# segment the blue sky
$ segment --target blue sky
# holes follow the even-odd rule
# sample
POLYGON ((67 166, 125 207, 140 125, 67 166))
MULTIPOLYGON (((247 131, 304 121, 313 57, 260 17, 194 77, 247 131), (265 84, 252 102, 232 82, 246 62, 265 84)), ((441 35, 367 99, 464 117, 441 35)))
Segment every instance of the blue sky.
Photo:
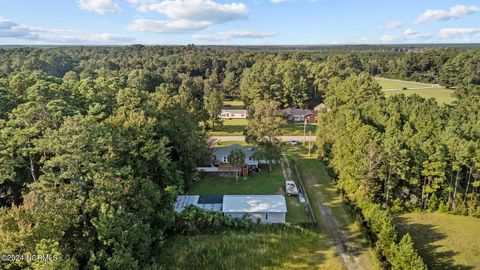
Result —
POLYGON ((151 44, 343 44, 438 43, 453 42, 457 43, 480 42, 480 1, 420 0, 387 1, 331 0, 72 0, 0 0, 0 44, 130 44, 134 43, 151 44))

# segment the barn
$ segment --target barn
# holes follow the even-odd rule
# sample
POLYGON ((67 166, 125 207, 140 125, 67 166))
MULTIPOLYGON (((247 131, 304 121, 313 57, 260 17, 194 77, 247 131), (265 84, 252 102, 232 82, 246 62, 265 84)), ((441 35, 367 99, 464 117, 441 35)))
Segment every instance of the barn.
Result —
POLYGON ((255 221, 267 224, 274 223, 285 223, 287 210, 285 198, 283 195, 231 195, 215 196, 193 195, 183 195, 177 197, 175 202, 174 209, 177 212, 181 212, 188 206, 193 205, 208 211, 222 212, 227 215, 233 218, 241 218, 245 217, 255 221))

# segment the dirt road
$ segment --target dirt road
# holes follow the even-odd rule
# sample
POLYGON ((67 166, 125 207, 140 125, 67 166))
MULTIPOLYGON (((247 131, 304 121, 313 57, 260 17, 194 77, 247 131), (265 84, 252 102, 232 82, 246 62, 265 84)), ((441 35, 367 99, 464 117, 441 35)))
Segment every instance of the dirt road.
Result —
POLYGON ((353 218, 349 215, 341 200, 332 188, 332 184, 323 166, 320 162, 313 160, 309 160, 300 167, 295 166, 292 170, 297 171, 301 175, 303 184, 304 184, 310 199, 310 203, 314 209, 317 221, 327 230, 344 264, 347 269, 376 269, 368 256, 368 244, 362 239, 361 233, 352 231, 347 227, 354 222, 353 218))

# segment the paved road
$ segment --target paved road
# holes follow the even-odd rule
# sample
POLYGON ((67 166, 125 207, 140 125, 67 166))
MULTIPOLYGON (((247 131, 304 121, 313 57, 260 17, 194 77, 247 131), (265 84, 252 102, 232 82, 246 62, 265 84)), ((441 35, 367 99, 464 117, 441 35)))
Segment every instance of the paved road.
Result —
MULTIPOLYGON (((288 141, 292 140, 303 141, 314 141, 316 140, 316 136, 281 136, 278 138, 282 141, 288 141)), ((219 141, 243 141, 245 140, 245 136, 211 136, 212 139, 219 141)))

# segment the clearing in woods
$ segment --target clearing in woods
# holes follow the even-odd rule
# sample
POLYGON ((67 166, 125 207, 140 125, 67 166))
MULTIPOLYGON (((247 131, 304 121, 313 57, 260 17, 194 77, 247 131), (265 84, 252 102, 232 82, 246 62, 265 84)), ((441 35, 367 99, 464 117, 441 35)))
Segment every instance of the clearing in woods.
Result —
POLYGON ((417 94, 422 97, 427 98, 434 98, 440 103, 448 104, 452 103, 456 99, 452 96, 453 90, 444 88, 436 84, 428 84, 416 82, 399 80, 390 79, 375 77, 374 79, 381 85, 384 92, 386 96, 389 96, 399 94, 411 95, 412 94, 417 94), (406 88, 406 91, 401 89, 406 88))

